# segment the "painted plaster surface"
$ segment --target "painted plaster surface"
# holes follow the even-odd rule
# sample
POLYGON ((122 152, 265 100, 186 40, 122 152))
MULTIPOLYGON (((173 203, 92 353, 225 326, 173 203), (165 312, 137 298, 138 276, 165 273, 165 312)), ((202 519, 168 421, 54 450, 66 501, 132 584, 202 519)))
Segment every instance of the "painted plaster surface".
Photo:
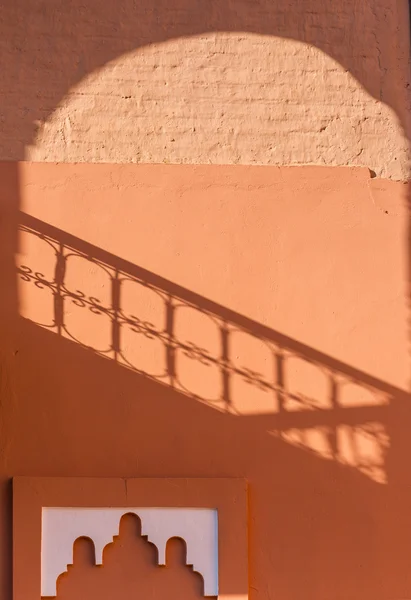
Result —
MULTIPOLYGON (((11 477, 17 474, 70 477, 245 477, 249 482, 250 522, 250 600, 315 600, 391 600, 411 597, 410 445, 409 336, 410 229, 407 185, 370 176, 405 181, 409 174, 409 9, 407 0, 347 0, 338 8, 323 0, 256 1, 149 1, 9 0, 2 7, 0 22, 0 159, 11 161, 0 166, 0 600, 12 598, 11 477)), ((242 599, 233 575, 223 600, 242 599)))
POLYGON ((125 600, 131 596, 151 600, 166 597, 172 600, 199 600, 205 596, 217 600, 248 600, 248 521, 247 482, 240 478, 66 478, 13 477, 13 600, 35 600, 57 594, 57 600, 75 600, 81 595, 109 600, 114 597, 125 600), (142 507, 133 508, 137 498, 142 507))
MULTIPOLYGON (((407 382, 405 316, 405 185, 371 179, 367 169, 275 168, 76 165, 28 164, 21 167, 21 222, 17 260, 20 316, 62 336, 167 383, 168 365, 164 347, 171 329, 167 322, 166 280, 260 322, 400 387, 407 382), (118 273, 119 289, 113 292, 113 279, 123 260, 131 273, 118 273), (55 316, 54 294, 61 293, 63 315, 55 316), (36 232, 44 223, 56 229, 42 229, 51 239, 40 239, 36 232), (73 236, 67 238, 66 249, 55 248, 65 236, 59 230, 73 236), (118 338, 113 344, 113 318, 117 318, 118 338), (55 272, 57 260, 64 260, 64 272, 55 272), (385 306, 390 308, 390 320, 381 319, 385 306), (398 348, 396 361, 390 360, 393 348, 398 348)), ((177 288, 173 302, 172 336, 188 346, 176 349, 176 384, 199 397, 218 401, 221 381, 214 364, 195 359, 196 348, 215 360, 222 354, 220 326, 198 301, 180 300, 177 288)), ((248 332, 236 330, 230 333, 230 360, 257 370, 263 378, 271 374, 270 352, 248 332)), ((240 396, 262 392, 251 389, 234 376, 233 385, 240 396)), ((231 396, 236 408, 236 393, 231 396)), ((256 401, 254 412, 260 412, 256 401)))
POLYGON ((18 164, 2 164, 1 219, 1 449, 1 595, 9 600, 11 558, 9 477, 15 474, 89 477, 245 477, 249 482, 250 524, 250 598, 329 600, 337 595, 354 600, 405 598, 411 595, 409 560, 411 549, 409 446, 408 342, 407 305, 408 266, 406 185, 371 178, 367 169, 253 167, 18 164))
POLYGON ((407 0, 348 0, 336 9, 322 0, 274 2, 267 0, 228 2, 161 1, 154 6, 149 1, 88 2, 57 0, 50 11, 47 2, 7 1, 1 23, 1 84, 0 159, 78 162, 300 165, 304 164, 366 166, 385 178, 404 179, 408 176, 409 46, 408 7, 407 0))

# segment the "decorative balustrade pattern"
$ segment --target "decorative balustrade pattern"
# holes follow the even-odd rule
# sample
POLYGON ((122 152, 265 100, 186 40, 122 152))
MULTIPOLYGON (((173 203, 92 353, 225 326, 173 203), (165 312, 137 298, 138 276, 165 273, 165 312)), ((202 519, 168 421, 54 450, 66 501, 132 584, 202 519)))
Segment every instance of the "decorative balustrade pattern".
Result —
POLYGON ((256 421, 269 418, 269 432, 292 444, 353 466, 379 481, 384 481, 384 458, 389 442, 385 421, 386 411, 392 401, 404 396, 405 392, 275 331, 266 326, 56 228, 23 214, 21 218, 21 234, 48 246, 48 270, 35 266, 36 260, 30 256, 17 268, 21 281, 49 294, 52 314, 42 326, 146 377, 150 377, 216 409, 256 421), (95 341, 82 339, 89 328, 96 333, 95 341), (82 273, 77 279, 94 291, 76 288, 77 271, 82 273), (95 289, 101 289, 101 297, 96 296, 95 289))

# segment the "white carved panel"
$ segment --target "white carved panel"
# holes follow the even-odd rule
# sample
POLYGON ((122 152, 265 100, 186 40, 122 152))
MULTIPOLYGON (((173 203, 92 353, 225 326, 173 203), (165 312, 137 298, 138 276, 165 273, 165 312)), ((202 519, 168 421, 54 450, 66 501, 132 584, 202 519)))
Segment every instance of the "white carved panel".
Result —
POLYGON ((113 541, 113 537, 118 535, 120 519, 124 514, 131 513, 141 518, 142 532, 157 547, 160 565, 165 565, 165 552, 167 541, 173 537, 181 537, 187 544, 187 564, 193 565, 194 570, 201 574, 204 580, 204 596, 218 596, 218 519, 216 510, 208 509, 173 508, 42 508, 41 567, 41 595, 48 597, 56 596, 56 582, 59 575, 67 570, 67 565, 72 563, 74 541, 80 537, 88 537, 94 542, 97 565, 101 565, 104 547, 113 541))

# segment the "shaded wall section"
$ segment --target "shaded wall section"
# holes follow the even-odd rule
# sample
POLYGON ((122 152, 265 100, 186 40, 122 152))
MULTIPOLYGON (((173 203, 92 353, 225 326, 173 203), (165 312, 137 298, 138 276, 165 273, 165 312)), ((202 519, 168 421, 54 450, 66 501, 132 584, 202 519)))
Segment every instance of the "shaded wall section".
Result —
POLYGON ((15 274, 5 285, 4 298, 14 299, 17 280, 19 312, 13 319, 3 299, 1 439, 2 517, 2 597, 10 599, 10 519, 7 482, 12 475, 59 476, 247 477, 250 485, 250 598, 321 598, 382 599, 407 597, 411 592, 409 565, 411 543, 407 371, 406 292, 406 185, 372 179, 366 169, 27 164, 19 165, 21 206, 15 211, 15 182, 5 183, 2 198, 5 231, 19 229, 18 237, 4 238, 5 253, 15 256, 15 274))

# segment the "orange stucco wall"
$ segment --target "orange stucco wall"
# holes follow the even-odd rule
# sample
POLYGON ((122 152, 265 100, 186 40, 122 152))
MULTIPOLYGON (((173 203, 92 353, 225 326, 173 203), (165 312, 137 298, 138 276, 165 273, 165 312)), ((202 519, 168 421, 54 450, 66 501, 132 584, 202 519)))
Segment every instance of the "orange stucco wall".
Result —
MULTIPOLYGON (((407 0, 346 0, 339 8, 321 0, 267 1, 148 1, 7 0, 1 10, 0 30, 0 252, 0 600, 12 599, 12 478, 16 476, 101 477, 242 477, 249 482, 249 555, 251 600, 403 600, 411 597, 411 517, 409 355, 409 303, 410 259, 409 186, 410 94, 409 6, 407 0)), ((66 588, 67 598, 79 588, 66 588)))
POLYGON ((9 598, 11 557, 10 478, 15 475, 121 477, 245 477, 249 482, 250 598, 387 598, 404 598, 411 593, 409 558, 411 550, 407 312, 407 185, 370 178, 367 169, 235 167, 22 164, 2 164, 2 291, 1 456, 1 598, 9 598))

